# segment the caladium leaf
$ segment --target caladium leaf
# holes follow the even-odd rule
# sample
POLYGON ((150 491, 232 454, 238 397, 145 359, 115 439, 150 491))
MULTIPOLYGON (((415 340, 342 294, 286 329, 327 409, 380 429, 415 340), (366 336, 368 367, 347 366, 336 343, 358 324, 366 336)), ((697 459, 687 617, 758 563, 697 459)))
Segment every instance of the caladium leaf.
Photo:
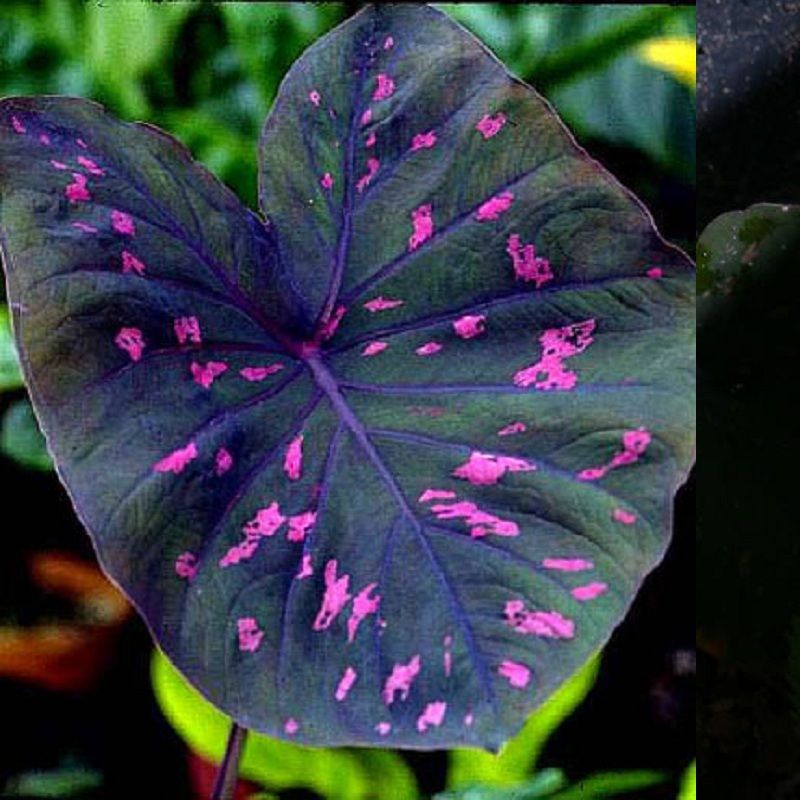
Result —
POLYGON ((692 457, 693 266, 684 254, 662 241, 645 209, 578 146, 541 97, 510 75, 476 40, 438 11, 425 7, 367 7, 309 49, 285 78, 260 142, 262 223, 165 134, 148 126, 117 121, 93 103, 67 98, 11 98, 0 105, 3 250, 25 375, 59 472, 108 572, 132 598, 164 651, 207 698, 248 728, 309 744, 434 748, 462 745, 497 749, 541 702, 605 642, 668 543, 673 495, 692 457))

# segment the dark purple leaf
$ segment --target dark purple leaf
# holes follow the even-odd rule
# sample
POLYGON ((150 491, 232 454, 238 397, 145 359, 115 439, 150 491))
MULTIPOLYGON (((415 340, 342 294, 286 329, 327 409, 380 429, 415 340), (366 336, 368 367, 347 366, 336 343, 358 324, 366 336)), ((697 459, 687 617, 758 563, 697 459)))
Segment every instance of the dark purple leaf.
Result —
POLYGON ((24 373, 58 470, 107 570, 135 602, 160 645, 203 694, 247 727, 310 744, 438 748, 464 744, 496 749, 548 695, 605 642, 669 541, 673 493, 684 477, 693 454, 693 267, 684 254, 662 241, 643 207, 576 144, 545 102, 507 72, 474 38, 430 7, 368 8, 308 50, 286 77, 260 143, 263 224, 169 137, 150 126, 118 122, 93 103, 67 98, 9 98, 0 106, 0 225, 24 373))

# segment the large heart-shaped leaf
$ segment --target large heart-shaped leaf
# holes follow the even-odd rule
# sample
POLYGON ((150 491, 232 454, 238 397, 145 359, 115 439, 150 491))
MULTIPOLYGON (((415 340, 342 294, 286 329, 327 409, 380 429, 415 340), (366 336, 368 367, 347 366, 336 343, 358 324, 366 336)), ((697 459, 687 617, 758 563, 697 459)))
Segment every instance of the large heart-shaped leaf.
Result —
POLYGON ((495 749, 522 725, 526 716, 605 642, 668 541, 673 496, 693 455, 693 265, 661 239, 643 207, 579 147, 543 100, 508 73, 477 41, 439 12, 423 6, 367 8, 307 51, 286 77, 260 142, 262 223, 162 131, 116 120, 92 103, 66 98, 9 98, 0 107, 3 247, 24 373, 61 476, 108 572, 132 598, 166 653, 205 696, 246 727, 309 744, 363 744, 429 749, 461 744, 495 749))

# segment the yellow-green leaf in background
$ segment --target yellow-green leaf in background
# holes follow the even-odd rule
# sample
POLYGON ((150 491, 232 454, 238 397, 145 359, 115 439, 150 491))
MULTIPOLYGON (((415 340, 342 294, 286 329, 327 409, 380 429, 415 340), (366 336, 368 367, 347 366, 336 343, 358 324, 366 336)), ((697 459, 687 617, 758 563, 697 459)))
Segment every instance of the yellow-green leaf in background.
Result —
MULTIPOLYGON (((241 777, 259 784, 270 790, 309 789, 330 800, 366 800, 380 797, 414 800, 418 795, 415 779, 409 767, 399 755, 387 750, 341 748, 337 749, 315 748, 288 743, 261 734, 250 732, 246 740, 239 771, 241 777), (381 792, 376 796, 376 786, 381 792)), ((230 719, 215 708, 190 685, 159 650, 155 650, 151 664, 151 678, 156 698, 162 712, 179 735, 195 753, 212 762, 219 763, 223 755, 231 723, 230 719)))
POLYGON ((0 392, 20 388, 23 384, 18 359, 10 325, 8 310, 5 305, 0 305, 0 392))
POLYGON ((569 679, 534 713, 530 716, 521 731, 504 745, 497 755, 473 749, 454 749, 450 754, 448 777, 448 788, 457 788, 471 784, 486 784, 498 786, 509 786, 520 783, 531 775, 545 743, 556 728, 582 702, 595 682, 600 662, 600 655, 595 655, 569 679))
POLYGON ((639 57, 646 63, 669 73, 678 80, 692 88, 696 88, 696 41, 692 38, 684 36, 680 37, 663 37, 650 39, 639 47, 639 57))
POLYGON ((696 760, 689 765, 684 773, 681 784, 678 800, 696 800, 696 760))

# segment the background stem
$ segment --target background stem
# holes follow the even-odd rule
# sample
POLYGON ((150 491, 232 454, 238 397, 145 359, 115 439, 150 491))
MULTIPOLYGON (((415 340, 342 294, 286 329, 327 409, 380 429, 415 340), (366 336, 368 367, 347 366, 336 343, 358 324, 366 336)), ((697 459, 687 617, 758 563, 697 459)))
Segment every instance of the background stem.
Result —
POLYGON ((232 722, 224 756, 219 769, 210 800, 232 800, 237 782, 239 762, 247 733, 246 729, 232 722))

